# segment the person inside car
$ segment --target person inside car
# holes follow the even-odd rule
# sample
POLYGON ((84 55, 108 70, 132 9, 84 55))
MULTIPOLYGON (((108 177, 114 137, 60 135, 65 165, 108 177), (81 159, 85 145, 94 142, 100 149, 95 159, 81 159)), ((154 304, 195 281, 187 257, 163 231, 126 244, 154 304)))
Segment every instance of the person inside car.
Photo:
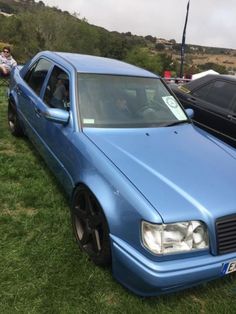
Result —
POLYGON ((66 87, 67 84, 66 83, 68 80, 68 76, 64 73, 58 74, 56 86, 55 88, 51 102, 51 105, 56 108, 58 108, 65 109, 68 98, 68 91, 66 87))
POLYGON ((124 93, 120 92, 118 92, 114 98, 116 99, 113 102, 107 109, 109 116, 116 120, 128 120, 132 117, 132 113, 129 108, 128 106, 126 97, 124 93))

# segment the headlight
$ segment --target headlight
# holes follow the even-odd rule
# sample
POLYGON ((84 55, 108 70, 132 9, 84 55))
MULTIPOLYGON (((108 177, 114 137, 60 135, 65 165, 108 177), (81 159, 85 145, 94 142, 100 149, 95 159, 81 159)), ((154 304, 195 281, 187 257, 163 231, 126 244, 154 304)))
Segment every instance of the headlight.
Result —
POLYGON ((153 224, 143 221, 142 224, 142 241, 145 247, 150 251, 155 254, 177 253, 182 252, 191 251, 201 249, 206 249, 209 247, 208 234, 206 225, 202 222, 198 221, 193 221, 181 222, 170 224, 153 224))

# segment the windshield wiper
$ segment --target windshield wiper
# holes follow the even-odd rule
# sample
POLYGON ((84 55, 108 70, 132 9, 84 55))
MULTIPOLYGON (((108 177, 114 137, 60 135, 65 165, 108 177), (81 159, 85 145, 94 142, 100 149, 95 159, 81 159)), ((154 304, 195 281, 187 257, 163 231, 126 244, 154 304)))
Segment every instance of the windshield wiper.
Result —
POLYGON ((178 124, 191 123, 190 120, 180 120, 176 121, 173 122, 169 123, 168 123, 162 126, 166 126, 166 127, 178 125, 178 124))

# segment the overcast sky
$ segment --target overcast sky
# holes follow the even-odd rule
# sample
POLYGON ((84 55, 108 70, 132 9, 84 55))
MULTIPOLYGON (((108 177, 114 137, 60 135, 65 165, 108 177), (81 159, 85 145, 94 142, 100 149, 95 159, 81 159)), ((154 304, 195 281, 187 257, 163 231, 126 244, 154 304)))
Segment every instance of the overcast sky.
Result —
MULTIPOLYGON (((72 13, 79 13, 81 18, 85 18, 89 23, 103 27, 110 31, 127 32, 141 36, 151 35, 159 38, 174 39, 178 42, 181 42, 188 0, 42 0, 47 5, 54 6, 72 13)), ((236 37, 234 33, 236 29, 236 0, 190 0, 190 6, 188 24, 186 36, 186 43, 207 46, 230 48, 236 49, 236 37)))

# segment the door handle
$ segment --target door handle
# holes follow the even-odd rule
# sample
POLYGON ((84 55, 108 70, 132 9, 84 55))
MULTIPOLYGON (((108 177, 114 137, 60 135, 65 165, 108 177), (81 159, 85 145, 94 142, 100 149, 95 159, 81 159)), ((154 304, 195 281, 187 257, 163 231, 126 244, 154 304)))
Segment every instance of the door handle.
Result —
POLYGON ((196 102, 196 98, 192 97, 188 97, 187 100, 192 102, 196 102))
POLYGON ((21 91, 19 87, 17 85, 16 90, 17 95, 21 95, 22 92, 21 91))
POLYGON ((42 114, 39 108, 35 107, 34 109, 37 117, 41 117, 42 114))

